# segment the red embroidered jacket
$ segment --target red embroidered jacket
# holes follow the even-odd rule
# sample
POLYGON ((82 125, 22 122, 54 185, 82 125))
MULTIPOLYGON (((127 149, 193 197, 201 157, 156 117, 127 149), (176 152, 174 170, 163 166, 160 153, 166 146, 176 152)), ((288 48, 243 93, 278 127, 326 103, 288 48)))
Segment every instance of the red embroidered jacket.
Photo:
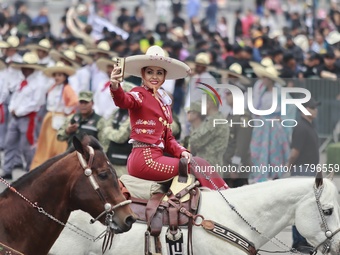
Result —
POLYGON ((171 124, 173 120, 170 106, 161 104, 154 96, 152 90, 142 87, 133 88, 130 92, 124 92, 120 86, 117 90, 111 90, 112 97, 116 105, 121 108, 129 109, 131 128, 131 133, 130 137, 135 140, 146 143, 160 145, 162 142, 164 146, 164 151, 176 157, 180 157, 181 153, 187 150, 178 143, 172 134, 171 128, 171 124))

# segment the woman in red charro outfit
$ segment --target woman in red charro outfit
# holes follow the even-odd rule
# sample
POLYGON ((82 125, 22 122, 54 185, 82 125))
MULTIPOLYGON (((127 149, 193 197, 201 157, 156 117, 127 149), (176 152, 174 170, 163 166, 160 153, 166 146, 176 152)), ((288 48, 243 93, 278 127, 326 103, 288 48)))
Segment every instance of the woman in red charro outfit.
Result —
MULTIPOLYGON (((133 150, 129 157, 127 166, 129 174, 136 177, 149 180, 162 181, 172 178, 178 174, 179 164, 179 158, 184 157, 190 161, 192 156, 188 150, 180 145, 172 135, 171 126, 172 121, 171 100, 164 90, 158 90, 166 79, 176 79, 185 78, 190 72, 190 68, 184 63, 172 58, 166 57, 163 49, 158 46, 152 46, 147 51, 145 55, 138 55, 125 58, 126 63, 125 72, 143 79, 142 85, 133 89, 129 92, 125 92, 121 87, 119 80, 123 74, 120 74, 120 67, 115 66, 111 75, 111 84, 110 89, 113 100, 118 107, 129 109, 131 128, 131 139, 130 141, 133 145, 133 150), (164 152, 174 156, 174 157, 163 156, 164 152)), ((205 172, 220 189, 228 187, 220 176, 216 173, 213 173, 205 172)), ((194 166, 189 169, 196 177, 200 181, 201 185, 214 189, 213 185, 200 174, 196 172, 194 166)), ((195 157, 195 162, 199 165, 209 165, 207 161, 195 157)))

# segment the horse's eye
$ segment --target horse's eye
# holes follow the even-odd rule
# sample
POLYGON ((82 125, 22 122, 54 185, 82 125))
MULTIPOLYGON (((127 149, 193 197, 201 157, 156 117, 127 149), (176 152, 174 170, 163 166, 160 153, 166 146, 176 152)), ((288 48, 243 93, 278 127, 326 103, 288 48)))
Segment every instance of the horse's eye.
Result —
POLYGON ((333 211, 333 208, 329 208, 331 209, 325 209, 324 208, 323 213, 325 216, 329 216, 332 215, 333 211))
POLYGON ((108 173, 106 172, 102 172, 98 174, 98 176, 101 180, 105 180, 108 176, 108 173))

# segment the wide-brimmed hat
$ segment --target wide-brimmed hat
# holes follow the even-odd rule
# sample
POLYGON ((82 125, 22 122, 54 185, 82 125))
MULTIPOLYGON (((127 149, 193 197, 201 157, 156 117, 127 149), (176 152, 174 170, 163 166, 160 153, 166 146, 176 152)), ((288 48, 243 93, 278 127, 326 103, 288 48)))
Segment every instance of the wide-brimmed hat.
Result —
POLYGON ((250 79, 249 79, 243 75, 242 74, 242 66, 238 63, 234 63, 228 68, 230 69, 226 71, 229 78, 235 77, 238 78, 241 83, 245 85, 249 85, 251 83, 250 79))
POLYGON ((76 61, 76 56, 75 51, 71 50, 67 50, 60 52, 54 49, 52 49, 49 54, 50 54, 51 58, 55 61, 60 61, 63 59, 71 63, 73 68, 79 68, 80 66, 76 61))
POLYGON ((326 40, 328 44, 333 45, 339 42, 340 42, 340 33, 337 31, 333 31, 331 32, 327 35, 326 40))
POLYGON ((13 62, 8 65, 16 69, 27 68, 35 69, 37 70, 41 70, 45 68, 45 65, 39 64, 39 58, 37 54, 33 52, 28 52, 23 55, 22 62, 13 62))
POLYGON ((257 77, 261 78, 265 77, 270 79, 278 83, 283 86, 286 84, 285 81, 278 76, 278 73, 274 66, 270 66, 264 67, 266 66, 260 66, 258 65, 253 67, 254 72, 257 76, 257 77))
POLYGON ((294 37, 293 42, 298 46, 305 52, 307 52, 309 49, 309 42, 307 36, 301 34, 294 37))
POLYGON ((10 36, 5 40, 7 41, 0 41, 0 48, 6 49, 11 48, 18 48, 20 44, 20 41, 18 37, 16 36, 10 36))
POLYGON ((210 57, 208 53, 202 52, 198 54, 197 54, 195 58, 195 64, 197 65, 208 66, 210 63, 210 57))
POLYGON ((35 51, 36 50, 40 50, 48 52, 51 50, 52 46, 49 40, 47 39, 43 39, 38 42, 39 43, 31 44, 27 45, 25 48, 29 50, 35 51))
POLYGON ((255 67, 261 68, 274 67, 272 71, 273 73, 274 71, 277 76, 281 75, 280 74, 280 73, 276 68, 274 64, 274 63, 271 58, 267 57, 268 58, 263 58, 261 62, 262 63, 255 62, 253 61, 249 61, 249 65, 253 68, 253 71, 255 67))
POLYGON ((111 52, 111 48, 108 42, 106 41, 102 41, 100 42, 99 42, 96 48, 92 48, 88 49, 88 52, 91 54, 101 53, 106 54, 110 56, 118 56, 118 54, 112 51, 111 52))
POLYGON ((107 58, 102 58, 104 57, 100 58, 96 61, 96 66, 97 64, 98 69, 104 72, 108 71, 107 70, 107 66, 109 65, 113 65, 112 66, 117 63, 117 57, 107 58))
POLYGON ((126 73, 135 76, 140 77, 142 76, 141 69, 148 66, 155 66, 160 67, 166 70, 166 80, 173 79, 179 79, 187 77, 190 73, 190 69, 189 66, 182 62, 173 58, 167 57, 165 51, 160 47, 155 45, 150 47, 149 47, 145 55, 139 55, 131 56, 126 58, 126 62, 125 69, 126 73))
POLYGON ((65 65, 63 62, 59 61, 58 61, 54 66, 44 69, 43 73, 47 76, 49 77, 53 77, 53 74, 56 73, 63 73, 69 76, 75 75, 76 69, 70 66, 65 65))
POLYGON ((81 58, 84 61, 89 64, 91 64, 93 61, 93 59, 90 55, 89 57, 89 52, 87 48, 83 44, 79 44, 75 46, 74 49, 73 49, 77 57, 81 58))

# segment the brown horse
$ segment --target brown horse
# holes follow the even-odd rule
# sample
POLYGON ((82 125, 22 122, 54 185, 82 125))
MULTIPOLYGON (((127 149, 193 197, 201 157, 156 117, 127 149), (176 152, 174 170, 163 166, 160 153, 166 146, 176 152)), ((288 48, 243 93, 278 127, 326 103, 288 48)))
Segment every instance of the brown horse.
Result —
MULTIPOLYGON (((13 188, 4 190, 0 195, 0 242, 27 255, 34 255, 47 254, 53 244, 65 226, 53 220, 39 211, 35 205, 65 224, 72 210, 80 209, 96 217, 105 211, 114 215, 110 225, 115 225, 114 229, 116 233, 128 231, 135 220, 134 216, 120 190, 116 174, 97 140, 92 137, 87 136, 80 142, 76 137, 73 141, 74 148, 47 161, 12 184, 13 188), (19 196, 15 191, 23 195, 28 201, 19 196), (111 207, 118 205, 112 214, 111 207)), ((100 222, 105 224, 105 217, 99 217, 100 222)))

